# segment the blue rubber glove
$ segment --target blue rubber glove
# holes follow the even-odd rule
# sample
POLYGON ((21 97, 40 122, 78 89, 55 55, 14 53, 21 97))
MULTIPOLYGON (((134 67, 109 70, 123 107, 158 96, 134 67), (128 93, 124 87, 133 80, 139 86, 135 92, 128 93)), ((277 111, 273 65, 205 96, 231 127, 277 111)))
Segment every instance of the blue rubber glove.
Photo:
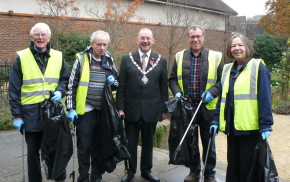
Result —
POLYGON ((201 95, 202 99, 204 96, 205 98, 203 101, 203 103, 209 103, 212 99, 213 101, 213 97, 210 92, 206 91, 201 95))
POLYGON ((111 75, 109 76, 108 76, 107 80, 109 84, 109 85, 113 85, 115 81, 115 78, 111 75))
POLYGON ((57 102, 61 101, 62 98, 61 93, 60 91, 56 91, 55 90, 54 95, 51 99, 52 100, 59 101, 57 102))
POLYGON ((211 135, 211 131, 213 130, 213 136, 217 136, 218 135, 217 131, 218 127, 218 125, 212 124, 210 127, 210 131, 209 131, 211 135))
POLYGON ((76 110, 72 109, 70 109, 68 113, 67 117, 70 122, 74 122, 75 121, 73 120, 78 118, 78 113, 77 115, 76 110))
POLYGON ((266 132, 262 132, 261 135, 263 140, 266 140, 270 135, 270 131, 264 131, 266 132))
POLYGON ((183 95, 179 92, 175 94, 175 98, 179 98, 183 95))
POLYGON ((17 120, 15 119, 13 123, 14 127, 20 132, 22 132, 21 129, 21 128, 24 123, 24 121, 22 120, 17 120))

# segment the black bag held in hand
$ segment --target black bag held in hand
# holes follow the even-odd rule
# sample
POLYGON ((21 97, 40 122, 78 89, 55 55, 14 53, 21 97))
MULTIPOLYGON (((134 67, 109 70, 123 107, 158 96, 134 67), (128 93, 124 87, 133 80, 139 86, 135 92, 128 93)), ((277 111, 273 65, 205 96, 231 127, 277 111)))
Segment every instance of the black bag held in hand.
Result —
POLYGON ((41 159, 47 179, 53 180, 57 178, 65 169, 72 155, 73 151, 73 146, 71 132, 69 126, 69 122, 67 118, 62 103, 48 99, 47 99, 41 104, 42 126, 42 130, 41 153, 41 159))
POLYGON ((112 94, 111 87, 106 82, 104 89, 102 99, 102 104, 101 125, 100 123, 101 131, 101 136, 102 138, 100 150, 100 162, 102 169, 110 173, 116 168, 116 164, 122 161, 130 158, 130 155, 127 149, 126 142, 123 135, 123 130, 122 121, 116 108, 114 102, 112 94))
POLYGON ((265 140, 261 140, 257 145, 255 149, 253 160, 250 172, 248 177, 247 182, 279 182, 279 178, 277 170, 274 161, 270 147, 267 141, 265 140))
POLYGON ((181 145, 179 145, 182 138, 193 116, 195 108, 194 108, 190 99, 185 97, 179 98, 174 98, 169 101, 165 103, 167 107, 169 113, 171 113, 170 129, 168 141, 169 145, 169 164, 180 165, 187 165, 192 164, 194 152, 197 150, 197 139, 195 135, 197 131, 196 124, 194 121, 189 129, 184 141, 181 145))

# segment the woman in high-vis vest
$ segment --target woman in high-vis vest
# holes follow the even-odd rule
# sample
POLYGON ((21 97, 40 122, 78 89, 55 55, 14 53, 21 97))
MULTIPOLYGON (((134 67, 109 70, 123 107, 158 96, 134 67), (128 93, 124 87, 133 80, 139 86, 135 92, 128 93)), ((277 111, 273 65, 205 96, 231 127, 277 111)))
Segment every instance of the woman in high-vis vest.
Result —
POLYGON ((223 73, 221 79, 220 94, 214 118, 212 122, 211 130, 214 129, 214 134, 217 135, 217 131, 218 129, 227 135, 227 156, 228 164, 226 178, 226 182, 242 182, 247 181, 247 177, 250 171, 255 147, 259 141, 267 139, 270 135, 270 131, 272 131, 273 119, 272 112, 271 97, 270 74, 263 61, 264 60, 252 58, 254 49, 247 38, 241 34, 235 34, 232 37, 227 47, 226 54, 229 59, 234 59, 233 63, 226 64, 223 69, 223 73))

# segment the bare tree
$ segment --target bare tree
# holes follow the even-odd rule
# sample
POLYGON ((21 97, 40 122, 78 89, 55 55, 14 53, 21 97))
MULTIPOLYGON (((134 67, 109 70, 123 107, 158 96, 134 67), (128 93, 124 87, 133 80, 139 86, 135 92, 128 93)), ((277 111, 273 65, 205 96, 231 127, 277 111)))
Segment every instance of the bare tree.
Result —
POLYGON ((129 24, 128 23, 133 20, 140 22, 144 21, 144 18, 136 15, 136 11, 143 2, 142 0, 134 0, 130 3, 123 0, 107 0, 105 4, 101 4, 100 0, 95 0, 95 6, 85 7, 86 11, 89 16, 96 18, 98 22, 102 22, 100 28, 104 30, 109 32, 111 40, 109 47, 110 51, 115 58, 118 57, 118 50, 123 50, 128 45, 125 45, 126 41, 123 41, 129 38, 130 33, 128 28, 129 24), (99 11, 101 5, 105 7, 105 11, 99 11))
POLYGON ((195 16, 191 16, 193 10, 189 8, 190 0, 177 2, 176 0, 172 1, 173 0, 167 0, 167 3, 164 4, 163 11, 165 16, 164 21, 161 22, 165 25, 155 31, 160 35, 155 38, 164 45, 167 51, 168 67, 167 69, 170 70, 174 60, 175 54, 177 51, 181 50, 185 42, 187 42, 187 35, 188 27, 193 25, 206 26, 206 21, 200 15, 198 10, 195 16))
POLYGON ((79 15, 79 11, 78 4, 77 0, 37 0, 37 2, 39 6, 40 15, 44 15, 47 17, 43 19, 42 20, 49 25, 52 30, 53 34, 51 41, 56 49, 60 48, 59 47, 58 43, 59 37, 66 33, 67 30, 73 25, 74 21, 79 15))

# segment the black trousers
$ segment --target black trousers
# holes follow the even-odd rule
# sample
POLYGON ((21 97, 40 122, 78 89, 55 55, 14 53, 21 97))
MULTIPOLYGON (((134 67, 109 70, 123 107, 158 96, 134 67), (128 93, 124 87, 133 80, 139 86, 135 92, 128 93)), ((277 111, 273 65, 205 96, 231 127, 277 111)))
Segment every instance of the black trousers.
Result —
POLYGON ((256 146, 259 141, 260 137, 260 135, 256 134, 254 135, 243 135, 239 136, 229 135, 227 138, 227 157, 228 163, 226 177, 226 182, 243 182, 247 181, 247 179, 249 172, 250 171, 253 158, 254 151, 256 146))
MULTIPOLYGON (((27 145, 27 153, 28 173, 28 181, 31 182, 42 182, 42 178, 40 160, 40 149, 41 145, 42 133, 40 132, 25 132, 25 138, 27 145)), ((60 181, 62 181, 66 179, 66 170, 55 180, 60 181)))
POLYGON ((145 174, 151 172, 152 167, 153 145, 153 141, 157 122, 149 123, 145 123, 141 117, 140 120, 136 122, 134 122, 126 121, 125 126, 126 126, 126 130, 128 141, 128 149, 130 153, 131 157, 129 160, 129 173, 134 174, 136 173, 137 163, 137 149, 139 136, 140 130, 141 132, 141 141, 142 145, 141 156, 141 160, 140 169, 142 174, 145 174))
POLYGON ((104 172, 99 165, 99 160, 98 156, 100 143, 100 117, 101 111, 94 109, 93 111, 87 112, 83 115, 80 115, 76 125, 77 133, 77 152, 79 168, 78 168, 80 176, 78 178, 78 182, 84 182, 89 181, 89 175, 90 177, 89 171, 91 167, 91 177, 95 179, 101 179, 101 176, 104 172))

